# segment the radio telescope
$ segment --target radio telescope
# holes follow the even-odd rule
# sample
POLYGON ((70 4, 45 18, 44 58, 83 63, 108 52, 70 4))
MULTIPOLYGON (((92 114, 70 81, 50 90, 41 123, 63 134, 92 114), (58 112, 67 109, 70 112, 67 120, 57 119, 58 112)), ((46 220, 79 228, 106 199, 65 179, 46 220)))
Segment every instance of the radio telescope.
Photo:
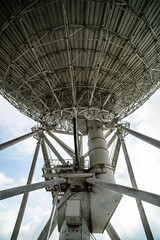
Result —
POLYGON ((147 239, 154 239, 143 207, 142 200, 160 207, 160 195, 139 190, 135 178, 124 139, 128 133, 133 135, 159 148, 159 141, 129 129, 129 123, 121 121, 138 108, 159 88, 160 66, 159 52, 160 48, 159 41, 160 23, 160 2, 156 0, 152 1, 143 0, 118 0, 112 1, 92 0, 88 1, 82 0, 49 0, 21 1, 15 0, 11 2, 7 0, 0 3, 1 18, 0 41, 1 55, 0 66, 0 83, 1 95, 21 112, 36 121, 38 125, 33 127, 31 132, 0 145, 1 150, 21 141, 33 136, 37 139, 37 144, 26 186, 0 191, 0 200, 20 194, 24 194, 11 239, 17 239, 27 202, 29 192, 42 188, 52 193, 53 201, 53 207, 51 216, 37 239, 49 239, 56 225, 58 224, 59 240, 76 239, 87 240, 93 238, 92 233, 101 233, 106 229, 111 239, 120 239, 110 222, 112 216, 122 198, 122 193, 135 198, 147 239), (114 177, 121 145, 123 150, 131 182, 132 188, 116 184, 114 177), (43 176, 46 181, 31 184, 40 146, 44 157, 43 176), (57 137, 56 132, 74 136, 74 150, 67 144, 57 137), (66 160, 56 149, 49 137, 58 143, 71 158, 66 160), (84 136, 88 136, 88 150, 85 154, 82 149, 84 136), (108 149, 113 144, 113 150, 112 159, 109 158, 108 149), (56 159, 49 158, 49 150, 53 153, 56 159))

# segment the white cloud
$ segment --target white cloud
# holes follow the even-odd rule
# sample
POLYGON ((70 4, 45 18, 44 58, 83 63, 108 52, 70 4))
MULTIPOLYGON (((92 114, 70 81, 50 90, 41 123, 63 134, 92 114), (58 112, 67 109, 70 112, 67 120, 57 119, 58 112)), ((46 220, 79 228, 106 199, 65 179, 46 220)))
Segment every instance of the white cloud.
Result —
POLYGON ((0 229, 1 227, 0 234, 0 239, 5 240, 11 239, 10 238, 10 234, 12 231, 14 225, 16 214, 17 214, 16 211, 12 205, 12 208, 7 207, 2 209, 1 208, 0 221, 0 229))
MULTIPOLYGON (((126 142, 132 164, 136 178, 138 186, 140 189, 152 192, 159 193, 160 185, 160 179, 159 175, 160 163, 159 159, 160 155, 159 150, 129 135, 126 138, 126 142)), ((49 217, 51 209, 51 194, 43 190, 30 193, 30 194, 20 234, 18 240, 36 239, 49 217)), ((112 218, 111 221, 122 240, 146 239, 144 233, 136 206, 135 200, 129 197, 123 197, 112 218)), ((133 115, 128 118, 132 124, 131 123, 131 128, 158 139, 160 139, 160 131, 157 129, 160 124, 160 114, 157 114, 159 110, 160 94, 157 94, 140 109, 136 111, 133 115)), ((10 107, 8 111, 6 102, 4 106, 0 111, 1 115, 3 115, 0 121, 1 129, 1 133, 3 133, 6 140, 10 137, 16 137, 22 134, 29 132, 33 122, 18 112, 18 118, 15 113, 13 109, 13 119, 11 122, 10 117, 12 112, 10 107), (3 110, 6 112, 7 120, 5 119, 3 110), (22 130, 18 130, 22 127, 22 130)), ((0 225, 3 230, 0 233, 0 239, 5 240, 9 239, 15 222, 19 207, 21 197, 14 197, 14 198, 2 201, 0 204, 0 225)), ((26 159, 29 158, 31 163, 35 146, 35 140, 30 138, 29 141, 27 140, 15 146, 14 151, 15 157, 13 163, 17 164, 16 159, 19 155, 21 157, 17 166, 17 172, 22 171, 26 169, 26 159), (22 162, 24 167, 20 168, 20 162, 22 162)), ((159 208, 155 207, 150 204, 144 203, 144 206, 153 232, 155 237, 160 236, 158 227, 160 212, 159 208)), ((10 172, 13 171, 10 165, 7 169, 8 173, 0 172, 0 178, 1 186, 4 188, 26 184, 26 174, 18 180, 11 177, 10 172)), ((117 183, 128 186, 131 186, 123 154, 121 152, 116 171, 116 177, 117 183)), ((42 159, 38 161, 38 169, 35 175, 34 182, 39 181, 41 175, 42 159)), ((103 236, 99 234, 95 236, 100 240, 109 238, 106 232, 103 236)), ((70 138, 67 137, 63 138, 66 143, 70 142, 70 138)), ((57 231, 53 239, 58 239, 57 231)), ((60 150, 62 155, 64 151, 60 150)), ((86 145, 84 151, 86 153, 86 145)), ((85 144, 87 141, 85 137, 85 144)), ((6 154, 9 153, 7 149, 6 154)), ((57 144, 54 145, 58 148, 57 144)))
POLYGON ((4 173, 0 172, 0 189, 6 188, 8 185, 8 187, 14 184, 14 180, 15 179, 6 177, 4 173))
POLYGON ((10 138, 19 136, 20 135, 27 133, 28 130, 34 125, 35 125, 35 122, 21 113, 15 108, 11 105, 1 96, 0 97, 0 121, 1 131, 3 131, 3 137, 7 138, 10 137, 10 138))

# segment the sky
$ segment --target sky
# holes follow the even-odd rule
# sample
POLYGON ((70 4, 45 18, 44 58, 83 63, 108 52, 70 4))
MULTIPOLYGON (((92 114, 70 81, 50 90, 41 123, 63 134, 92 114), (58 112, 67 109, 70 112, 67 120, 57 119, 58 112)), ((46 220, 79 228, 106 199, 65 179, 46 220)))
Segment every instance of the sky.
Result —
MULTIPOLYGON (((128 134, 125 139, 134 172, 139 189, 158 194, 160 194, 160 150, 128 134)), ((22 185, 25 185, 26 183, 36 144, 36 141, 33 137, 26 140, 0 152, 0 190, 22 185)), ((51 194, 43 189, 30 193, 18 240, 36 240, 50 215, 52 204, 51 194)), ((124 195, 120 203, 111 219, 111 222, 122 240, 142 240, 146 239, 136 205, 135 199, 124 195)), ((154 138, 160 140, 160 90, 158 90, 145 104, 126 119, 130 124, 132 129, 154 138)), ((0 96, 0 143, 4 142, 27 133, 31 131, 31 129, 36 123, 21 113, 12 106, 4 99, 0 96)), ((21 195, 0 201, 0 240, 6 240, 10 239, 22 197, 21 195)), ((160 208, 148 203, 143 202, 146 214, 155 240, 160 239, 160 208)), ((117 184, 131 186, 123 154, 121 149, 116 170, 115 176, 117 184)), ((42 174, 43 159, 40 151, 38 158, 34 176, 33 182, 43 181, 42 174)), ((105 240, 110 239, 107 233, 102 234, 95 234, 97 240, 105 240)), ((56 229, 50 239, 58 240, 58 233, 56 229)), ((67 144, 69 136, 59 135, 67 144)), ((67 158, 68 156, 59 148, 61 154, 67 158)), ((73 139, 70 139, 70 144, 73 148, 73 139)))

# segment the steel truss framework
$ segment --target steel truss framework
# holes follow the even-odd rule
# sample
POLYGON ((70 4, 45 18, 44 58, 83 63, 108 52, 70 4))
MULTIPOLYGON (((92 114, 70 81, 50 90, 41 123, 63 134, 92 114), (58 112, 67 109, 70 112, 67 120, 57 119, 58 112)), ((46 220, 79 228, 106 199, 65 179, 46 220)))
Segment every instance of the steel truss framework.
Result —
MULTIPOLYGON (((160 196, 158 195, 139 190, 134 175, 124 139, 127 132, 160 148, 160 142, 129 129, 128 124, 122 124, 121 120, 142 105, 159 87, 160 65, 160 24, 160 1, 136 0, 37 0, 11 1, 0 1, 0 55, 0 94, 21 112, 37 121, 40 125, 33 128, 31 133, 22 136, 0 145, 0 150, 33 136, 38 140, 31 168, 26 185, 12 189, 0 192, 1 199, 24 193, 23 198, 11 240, 17 239, 27 202, 29 192, 37 189, 44 188, 52 193, 53 201, 53 208, 49 219, 39 236, 38 240, 49 239, 58 221, 58 209, 62 204, 61 199, 68 199, 71 195, 67 195, 68 185, 75 192, 75 185, 79 192, 85 188, 86 193, 97 186, 103 187, 104 191, 110 190, 118 195, 125 194, 135 198, 147 239, 154 239, 141 201, 145 201, 160 206, 160 196), (105 164, 106 171, 114 173, 116 169, 121 144, 123 150, 131 183, 133 188, 130 188, 96 178, 97 173, 102 174, 101 167, 91 167, 91 161, 85 161, 91 150, 83 154, 82 145, 83 135, 88 134, 78 129, 78 118, 82 122, 99 122, 107 131, 105 137, 101 134, 103 148, 107 153, 107 149, 114 145, 111 157, 111 164, 105 164), (43 172, 44 182, 32 184, 32 180, 40 146, 41 146, 44 162, 43 172), (75 151, 57 137, 55 133, 74 134, 75 151), (65 160, 51 142, 50 137, 61 146, 71 159, 65 160), (50 151, 54 154, 56 160, 50 160, 50 151), (76 185, 77 178, 81 179, 82 184, 76 185), (104 139, 111 136, 106 146, 104 139)), ((112 239, 120 239, 109 221, 106 230, 112 239)))
POLYGON ((0 84, 1 94, 11 103, 23 113, 44 125, 55 125, 57 129, 72 130, 72 124, 66 124, 71 118, 71 112, 75 107, 79 117, 83 117, 91 119, 98 119, 104 123, 113 122, 121 119, 128 115, 143 104, 159 87, 160 60, 159 55, 160 48, 159 41, 160 25, 159 27, 160 5, 159 1, 141 1, 137 0, 131 1, 114 1, 110 0, 106 1, 70 1, 52 0, 42 1, 25 1, 19 5, 19 0, 12 3, 6 1, 2 2, 1 6, 2 26, 0 30, 1 52, 2 60, 0 63, 0 84))
MULTIPOLYGON (((111 162, 110 167, 115 173, 121 144, 123 150, 131 183, 133 188, 131 188, 95 179, 93 173, 90 168, 89 162, 86 158, 89 153, 83 153, 83 149, 79 149, 80 159, 79 172, 75 169, 76 157, 74 151, 56 136, 53 130, 47 130, 42 127, 36 127, 32 128, 32 132, 28 134, 9 141, 0 145, 0 151, 11 146, 32 136, 34 136, 37 140, 37 144, 33 158, 33 160, 27 182, 25 186, 22 186, 11 189, 0 191, 0 199, 3 199, 24 193, 23 197, 11 239, 17 239, 20 228, 23 218, 30 190, 31 191, 42 188, 46 188, 46 190, 51 192, 53 199, 53 205, 50 217, 39 236, 37 240, 49 239, 57 224, 58 219, 57 210, 61 204, 73 194, 70 191, 65 195, 72 178, 85 178, 88 183, 106 188, 135 198, 141 219, 147 239, 154 239, 143 207, 142 200, 160 207, 160 196, 158 195, 143 191, 138 189, 131 163, 126 146, 124 138, 128 133, 160 149, 160 141, 149 137, 129 129, 128 123, 125 123, 113 126, 106 132, 105 137, 107 138, 112 135, 107 144, 108 148, 112 145, 111 162), (40 144, 44 160, 44 165, 42 169, 45 181, 43 182, 32 184, 32 180, 40 146, 40 144), (69 160, 64 159, 57 151, 48 139, 47 135, 51 137, 70 155, 71 159, 69 160), (51 159, 49 152, 52 151, 57 158, 58 159, 51 159)), ((116 240, 120 239, 110 222, 109 222, 106 229, 111 239, 116 240)), ((80 134, 78 138, 82 140, 83 136, 80 134)), ((94 235, 91 234, 91 239, 95 239, 94 235)))

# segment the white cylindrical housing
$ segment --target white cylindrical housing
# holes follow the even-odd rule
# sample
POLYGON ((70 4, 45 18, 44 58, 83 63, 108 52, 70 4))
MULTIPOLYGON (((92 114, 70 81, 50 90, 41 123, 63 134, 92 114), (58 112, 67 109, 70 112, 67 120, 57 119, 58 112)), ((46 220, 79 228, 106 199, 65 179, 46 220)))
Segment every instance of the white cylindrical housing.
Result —
MULTIPOLYGON (((90 167, 90 171, 95 172, 95 177, 98 179, 106 181, 106 182, 115 183, 115 181, 110 161, 109 156, 108 150, 106 144, 105 138, 103 134, 103 124, 98 121, 88 121, 88 139, 89 153, 90 167)), ((110 219, 122 196, 122 195, 109 190, 102 187, 92 186, 90 194, 90 200, 91 222, 92 233, 102 233, 106 227, 106 226, 110 219)))
POLYGON ((105 179, 110 182, 115 182, 111 165, 109 157, 109 153, 107 147, 105 138, 103 132, 103 126, 101 122, 95 121, 88 121, 88 139, 89 153, 90 167, 91 169, 96 168, 98 167, 107 169, 107 175, 103 176, 102 178, 101 174, 98 178, 101 178, 105 179))

